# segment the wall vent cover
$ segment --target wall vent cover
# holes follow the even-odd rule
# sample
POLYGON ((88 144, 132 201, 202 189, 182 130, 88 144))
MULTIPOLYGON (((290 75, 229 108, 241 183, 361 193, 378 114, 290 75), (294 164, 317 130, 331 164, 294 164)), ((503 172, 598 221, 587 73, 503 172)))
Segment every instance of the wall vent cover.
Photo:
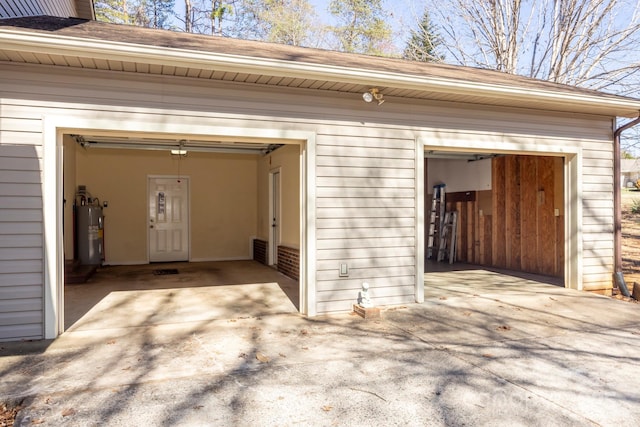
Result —
POLYGON ((168 275, 179 274, 179 273, 178 269, 155 269, 157 270, 153 270, 153 274, 156 275, 168 275))

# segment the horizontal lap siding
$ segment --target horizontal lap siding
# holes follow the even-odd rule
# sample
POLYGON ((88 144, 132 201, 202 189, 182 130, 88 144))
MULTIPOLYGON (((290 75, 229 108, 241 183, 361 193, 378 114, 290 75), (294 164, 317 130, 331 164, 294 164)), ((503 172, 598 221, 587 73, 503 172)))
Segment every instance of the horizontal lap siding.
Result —
POLYGON ((415 141, 408 139, 398 139, 329 135, 319 135, 317 139, 316 163, 317 167, 316 219, 317 252, 316 267, 317 313, 349 310, 356 301, 363 282, 368 282, 374 303, 378 305, 400 304, 415 301, 415 252, 416 242, 415 217, 416 213, 415 196, 416 175, 415 166, 415 141), (339 265, 346 262, 350 271, 348 277, 339 277, 339 265))
MULTIPOLYGON (((154 77, 65 70, 61 72, 45 67, 5 66, 0 91, 11 97, 0 111, 0 143, 33 145, 39 151, 42 141, 40 117, 47 114, 72 115, 88 119, 102 117, 105 110, 125 122, 133 116, 158 124, 158 132, 162 132, 164 122, 201 123, 205 115, 209 123, 262 128, 268 127, 317 132, 316 168, 317 304, 317 312, 348 310, 364 280, 370 282, 375 303, 413 302, 415 277, 416 189, 414 136, 422 130, 436 130, 432 145, 446 148, 449 140, 465 139, 470 147, 498 140, 538 143, 544 152, 544 144, 562 144, 582 147, 582 183, 584 282, 587 288, 609 286, 613 263, 612 203, 613 183, 613 160, 610 119, 540 113, 524 110, 441 103, 418 105, 389 105, 383 115, 359 110, 355 104, 336 105, 334 101, 291 95, 287 92, 236 91, 235 85, 154 77), (347 262, 351 271, 348 278, 338 278, 339 262, 347 262), (358 125, 366 119, 370 126, 358 125)), ((28 222, 14 222, 15 213, 8 212, 0 221, 0 234, 18 245, 17 238, 6 230, 13 230, 21 236, 42 236, 42 223, 32 211, 28 222)), ((39 183, 24 183, 19 191, 14 184, 0 182, 0 193, 20 200, 20 209, 35 209, 41 202, 39 183)), ((14 167, 7 179, 34 178, 20 158, 7 159, 0 155, 0 171, 9 164, 14 167)), ((31 269, 34 264, 20 264, 31 269)), ((19 252, 26 257, 34 253, 19 252)))
POLYGON ((604 141, 600 143, 588 143, 583 145, 582 196, 582 204, 583 216, 582 220, 583 242, 583 289, 588 290, 597 290, 610 289, 612 285, 612 275, 614 268, 614 215, 613 192, 614 187, 613 166, 613 149, 611 141, 604 141))
MULTIPOLYGON (((0 232, 0 341, 29 338, 37 339, 43 337, 43 263, 42 210, 41 147, 26 145, 0 145, 0 232)), ((26 125, 24 129, 13 130, 10 132, 26 133, 35 124, 29 121, 21 121, 26 125)), ((6 134, 4 128, 0 128, 0 136, 5 142, 6 134)), ((5 119, 0 117, 0 123, 8 123, 5 119)))
POLYGON ((75 0, 3 0, 0 3, 0 18, 4 18, 45 15, 63 17, 76 17, 75 0))

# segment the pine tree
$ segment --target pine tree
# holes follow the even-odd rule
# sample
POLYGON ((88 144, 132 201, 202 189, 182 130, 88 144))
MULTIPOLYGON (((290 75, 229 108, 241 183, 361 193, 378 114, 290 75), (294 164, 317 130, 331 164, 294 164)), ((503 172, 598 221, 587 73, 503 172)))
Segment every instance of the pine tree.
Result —
POLYGON ((432 62, 441 61, 445 58, 437 53, 438 46, 440 43, 440 38, 435 29, 431 21, 429 11, 425 10, 422 19, 419 24, 417 29, 412 29, 410 33, 410 37, 403 53, 403 59, 425 62, 432 62))

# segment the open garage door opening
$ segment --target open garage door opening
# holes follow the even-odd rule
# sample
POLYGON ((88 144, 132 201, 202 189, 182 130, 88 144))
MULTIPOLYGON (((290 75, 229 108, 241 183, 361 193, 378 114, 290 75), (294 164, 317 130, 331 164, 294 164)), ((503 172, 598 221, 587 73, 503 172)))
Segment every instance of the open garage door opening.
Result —
POLYGON ((63 162, 65 285, 64 306, 66 330, 91 315, 94 326, 118 327, 116 313, 121 312, 123 321, 144 324, 206 320, 263 315, 272 312, 300 311, 301 167, 302 143, 251 138, 237 139, 227 137, 195 140, 173 135, 114 135, 94 132, 65 134, 63 138, 63 162))
MULTIPOLYGON (((504 273, 565 286, 565 158, 539 155, 518 155, 503 153, 471 153, 438 151, 426 149, 425 157, 425 273, 436 273, 454 271, 484 271, 504 273)), ((486 281, 486 277, 478 275, 478 284, 486 281)))

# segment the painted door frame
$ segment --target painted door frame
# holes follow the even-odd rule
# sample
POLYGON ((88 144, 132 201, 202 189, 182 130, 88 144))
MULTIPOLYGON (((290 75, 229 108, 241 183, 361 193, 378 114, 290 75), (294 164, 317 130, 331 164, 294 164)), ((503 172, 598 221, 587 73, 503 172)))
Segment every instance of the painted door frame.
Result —
POLYGON ((282 207, 282 188, 281 181, 282 183, 281 167, 277 167, 269 171, 268 179, 269 181, 269 234, 268 257, 268 265, 272 266, 277 264, 277 250, 281 237, 282 207), (278 178, 277 187, 277 203, 274 203, 274 199, 276 195, 274 190, 275 184, 274 180, 277 174, 278 178), (275 219, 278 222, 277 227, 272 226, 275 219), (277 218, 274 218, 276 211, 277 213, 277 218))
POLYGON ((564 158, 564 175, 565 243, 564 248, 565 254, 564 279, 565 287, 578 290, 583 290, 583 280, 581 272, 583 271, 582 204, 582 181, 580 177, 582 169, 582 148, 569 144, 562 144, 563 140, 538 138, 510 134, 508 138, 498 134, 493 138, 488 135, 479 139, 476 135, 468 135, 463 132, 437 133, 423 132, 416 139, 416 153, 422 153, 416 160, 416 207, 419 211, 416 215, 416 285, 416 302, 424 302, 424 274, 425 270, 424 249, 426 243, 424 217, 425 196, 424 185, 425 176, 424 155, 425 150, 463 152, 551 156, 564 158))
POLYGON ((122 121, 122 111, 102 111, 99 118, 95 118, 95 113, 76 110, 76 114, 62 115, 48 114, 43 116, 43 157, 42 161, 43 179, 43 280, 44 290, 43 313, 43 332, 45 339, 54 339, 64 331, 64 292, 63 177, 63 135, 90 132, 94 134, 102 133, 114 136, 126 136, 132 133, 155 135, 177 135, 209 138, 213 135, 236 138, 252 138, 282 142, 288 140, 301 146, 300 166, 301 199, 300 220, 300 310, 303 315, 316 316, 316 267, 315 263, 316 245, 316 188, 316 135, 315 131, 291 130, 286 123, 270 122, 268 127, 251 127, 215 126, 209 117, 198 117, 197 123, 183 123, 170 113, 164 113, 162 131, 158 131, 158 110, 142 111, 138 110, 129 112, 127 121, 122 121))
POLYGON ((150 217, 149 202, 150 180, 153 179, 182 179, 188 181, 187 192, 187 218, 188 222, 187 227, 187 255, 188 261, 191 261, 191 182, 189 176, 165 175, 147 175, 146 182, 147 204, 147 247, 147 262, 151 263, 151 247, 150 240, 151 236, 150 229, 150 217))

